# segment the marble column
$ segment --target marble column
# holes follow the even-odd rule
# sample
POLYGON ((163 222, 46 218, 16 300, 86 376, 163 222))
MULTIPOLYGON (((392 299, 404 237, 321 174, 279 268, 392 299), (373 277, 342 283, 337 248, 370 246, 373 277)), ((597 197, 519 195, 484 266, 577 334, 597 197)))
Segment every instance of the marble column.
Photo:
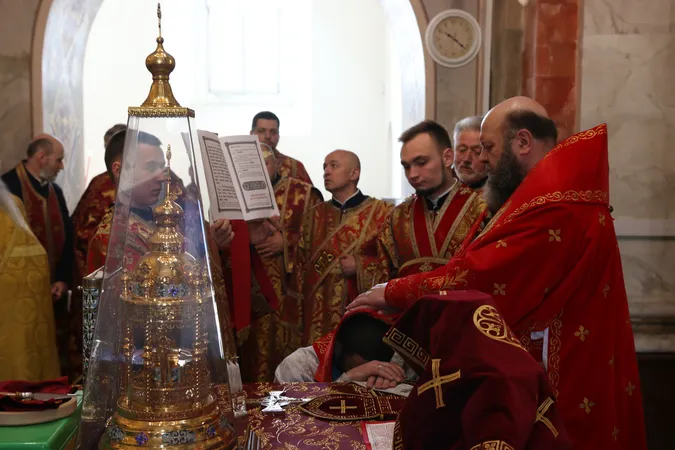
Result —
POLYGON ((523 61, 523 94, 535 99, 544 106, 558 126, 559 136, 562 140, 575 132, 578 108, 577 93, 578 76, 577 76, 579 56, 578 52, 579 34, 579 0, 530 0, 525 7, 525 27, 523 61))

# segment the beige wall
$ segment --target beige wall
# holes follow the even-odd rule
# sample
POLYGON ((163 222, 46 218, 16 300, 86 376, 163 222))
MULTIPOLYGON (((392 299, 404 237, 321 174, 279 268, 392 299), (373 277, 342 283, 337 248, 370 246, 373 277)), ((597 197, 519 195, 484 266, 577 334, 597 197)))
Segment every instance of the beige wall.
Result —
POLYGON ((31 123, 31 95, 30 91, 31 77, 31 50, 34 22, 39 0, 0 0, 0 174, 14 166, 23 156, 32 134, 31 123))
POLYGON ((675 137, 675 88, 671 73, 675 67, 675 0, 654 0, 639 2, 632 0, 585 0, 581 78, 581 128, 585 129, 602 122, 608 123, 610 154, 610 201, 613 205, 631 309, 639 327, 642 318, 647 324, 647 334, 639 336, 636 342, 643 350, 675 350, 675 328, 666 324, 675 325, 675 152, 672 147, 675 137))

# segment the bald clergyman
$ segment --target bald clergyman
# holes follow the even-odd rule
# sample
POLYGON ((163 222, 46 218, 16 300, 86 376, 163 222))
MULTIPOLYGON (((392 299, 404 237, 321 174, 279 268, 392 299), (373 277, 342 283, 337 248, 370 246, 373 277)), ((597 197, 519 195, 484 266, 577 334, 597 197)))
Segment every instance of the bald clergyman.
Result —
POLYGON ((324 188, 332 194, 332 199, 318 205, 306 216, 298 256, 302 269, 297 271, 299 289, 304 295, 304 345, 311 345, 313 341, 333 330, 340 320, 347 304, 353 300, 358 294, 367 290, 372 286, 374 272, 367 269, 371 260, 374 268, 377 257, 377 246, 368 244, 375 241, 378 231, 392 206, 363 194, 357 187, 361 173, 360 159, 352 151, 336 150, 327 155, 324 162, 324 188))

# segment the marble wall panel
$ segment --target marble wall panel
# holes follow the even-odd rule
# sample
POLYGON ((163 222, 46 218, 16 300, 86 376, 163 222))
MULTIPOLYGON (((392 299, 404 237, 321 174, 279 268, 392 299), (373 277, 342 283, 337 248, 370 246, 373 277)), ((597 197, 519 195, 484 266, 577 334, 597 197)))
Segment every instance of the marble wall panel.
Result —
POLYGON ((0 0, 0 173, 4 173, 18 163, 25 155, 26 149, 33 133, 31 125, 31 103, 30 90, 31 74, 30 70, 31 46, 34 22, 39 0, 25 0, 20 2, 13 0, 0 0))

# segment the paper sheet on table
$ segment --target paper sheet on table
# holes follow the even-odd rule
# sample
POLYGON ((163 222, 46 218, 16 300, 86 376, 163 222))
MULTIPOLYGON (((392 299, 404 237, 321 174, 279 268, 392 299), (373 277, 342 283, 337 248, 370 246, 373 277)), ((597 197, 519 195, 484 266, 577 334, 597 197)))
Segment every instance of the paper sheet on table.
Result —
MULTIPOLYGON (((400 383, 396 387, 387 389, 380 389, 372 388, 377 391, 401 396, 408 397, 411 391, 412 391, 413 385, 405 383, 400 383)), ((364 387, 368 384, 364 381, 354 381, 354 383, 358 384, 364 387)))
POLYGON ((387 421, 385 422, 363 422, 362 427, 363 438, 368 450, 393 450, 393 441, 395 421, 387 421))

